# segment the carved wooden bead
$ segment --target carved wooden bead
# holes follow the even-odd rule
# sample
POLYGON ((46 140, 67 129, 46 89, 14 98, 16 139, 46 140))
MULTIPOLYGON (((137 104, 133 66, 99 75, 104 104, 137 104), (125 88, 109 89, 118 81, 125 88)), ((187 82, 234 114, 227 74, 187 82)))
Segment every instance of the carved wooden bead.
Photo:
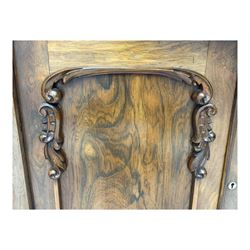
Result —
POLYGON ((51 179, 55 180, 60 178, 61 174, 61 172, 53 168, 49 169, 49 170, 48 174, 51 179))
POLYGON ((207 96, 208 95, 203 92, 204 91, 198 90, 200 91, 196 91, 192 94, 192 98, 194 102, 198 104, 203 105, 209 102, 210 98, 211 97, 207 96))
POLYGON ((198 170, 197 173, 195 173, 196 178, 200 179, 204 178, 207 174, 207 172, 205 168, 202 168, 198 170))
POLYGON ((58 103, 62 98, 62 94, 60 90, 56 88, 52 88, 54 89, 50 89, 47 94, 48 102, 51 103, 58 103))

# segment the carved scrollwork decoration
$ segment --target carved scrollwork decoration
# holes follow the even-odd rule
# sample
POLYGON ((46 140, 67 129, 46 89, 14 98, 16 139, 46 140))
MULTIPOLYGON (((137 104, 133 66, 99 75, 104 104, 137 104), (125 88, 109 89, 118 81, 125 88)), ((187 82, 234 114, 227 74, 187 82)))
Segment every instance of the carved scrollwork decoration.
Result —
POLYGON ((204 105, 200 105, 194 109, 193 114, 193 135, 192 139, 193 151, 189 160, 188 164, 190 171, 194 173, 195 177, 200 179, 206 176, 207 172, 204 166, 206 162, 210 156, 210 152, 209 143, 215 140, 216 136, 212 129, 210 125, 211 123, 211 117, 216 114, 217 111, 215 106, 210 103, 204 105))
POLYGON ((39 112, 43 117, 42 122, 47 126, 40 135, 40 139, 45 145, 44 150, 45 158, 49 160, 51 167, 49 170, 49 177, 52 179, 58 179, 67 167, 65 154, 62 149, 63 141, 63 137, 61 131, 62 116, 59 104, 63 96, 62 86, 75 78, 84 77, 113 74, 135 74, 158 75, 181 80, 194 88, 192 98, 196 105, 193 112, 192 124, 193 126, 193 135, 191 141, 193 150, 188 161, 188 169, 194 174, 196 178, 203 178, 207 173, 205 166, 206 161, 209 159, 210 153, 209 143, 215 139, 215 134, 212 130, 211 125, 211 117, 216 114, 216 108, 210 101, 213 94, 213 90, 209 81, 202 75, 196 72, 190 70, 174 68, 158 69, 144 69, 138 68, 134 69, 124 68, 90 68, 79 67, 75 68, 69 68, 53 73, 46 78, 42 84, 41 93, 45 101, 39 108, 39 112))
POLYGON ((42 131, 39 138, 45 144, 44 151, 45 158, 48 159, 51 165, 48 174, 51 179, 58 179, 61 175, 61 174, 66 168, 66 159, 63 152, 61 148, 63 143, 63 138, 60 131, 61 115, 60 110, 58 106, 52 105, 47 103, 43 103, 39 109, 39 113, 43 116, 42 123, 46 125, 46 129, 42 131))

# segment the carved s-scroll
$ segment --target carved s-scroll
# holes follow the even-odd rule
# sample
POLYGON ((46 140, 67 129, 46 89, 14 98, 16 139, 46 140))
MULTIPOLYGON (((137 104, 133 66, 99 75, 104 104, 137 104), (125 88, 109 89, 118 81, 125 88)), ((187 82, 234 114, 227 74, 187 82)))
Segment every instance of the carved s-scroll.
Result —
POLYGON ((202 92, 193 94, 193 98, 197 105, 193 112, 193 119, 192 117, 193 123, 193 136, 191 140, 192 141, 193 151, 190 157, 188 164, 189 170, 194 173, 195 177, 200 179, 205 177, 208 174, 204 166, 207 160, 209 160, 210 152, 209 143, 215 140, 216 136, 212 129, 210 124, 212 124, 211 117, 215 115, 217 111, 215 106, 213 104, 202 101, 200 101, 203 94, 202 92))
POLYGON ((44 154, 46 159, 48 159, 51 165, 48 174, 51 179, 58 179, 63 171, 65 171, 66 167, 66 159, 63 152, 61 148, 63 143, 63 138, 61 134, 61 115, 59 107, 47 103, 43 103, 39 109, 40 114, 43 116, 42 123, 46 125, 46 129, 41 132, 40 136, 40 140, 45 143, 44 150, 44 154))

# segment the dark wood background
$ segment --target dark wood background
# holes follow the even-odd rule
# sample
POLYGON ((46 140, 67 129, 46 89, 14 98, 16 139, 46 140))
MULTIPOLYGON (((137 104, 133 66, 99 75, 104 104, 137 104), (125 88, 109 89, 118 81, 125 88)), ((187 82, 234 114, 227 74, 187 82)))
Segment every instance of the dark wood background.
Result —
POLYGON ((64 87, 65 95, 62 102, 64 119, 63 130, 65 141, 63 147, 68 159, 68 168, 61 178, 61 193, 62 207, 66 209, 79 208, 174 209, 185 209, 190 208, 211 209, 220 208, 219 200, 232 197, 223 191, 226 187, 225 174, 228 169, 237 164, 225 164, 230 131, 231 115, 237 106, 233 103, 236 86, 237 54, 237 42, 221 41, 214 42, 200 41, 193 42, 143 41, 73 41, 14 41, 14 89, 15 93, 14 104, 17 123, 16 140, 20 140, 19 149, 15 149, 13 203, 14 208, 56 208, 53 182, 47 175, 49 165, 43 154, 43 145, 38 138, 41 128, 41 119, 37 111, 42 99, 40 92, 41 83, 47 75, 62 68, 77 66, 130 67, 145 66, 154 68, 161 67, 181 67, 191 69, 205 75, 212 83, 214 90, 213 101, 219 110, 214 120, 213 127, 218 139, 211 145, 211 158, 207 164, 208 176, 203 180, 194 183, 187 168, 187 159, 191 150, 190 140, 191 134, 191 117, 193 106, 190 96, 193 89, 178 81, 159 76, 131 75, 113 75, 76 79, 64 87))

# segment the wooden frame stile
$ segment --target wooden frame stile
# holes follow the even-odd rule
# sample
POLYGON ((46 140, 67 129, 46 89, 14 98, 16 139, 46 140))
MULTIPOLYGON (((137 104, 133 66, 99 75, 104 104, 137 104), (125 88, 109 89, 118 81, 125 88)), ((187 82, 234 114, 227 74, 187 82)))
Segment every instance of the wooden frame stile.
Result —
POLYGON ((220 191, 220 195, 218 199, 217 209, 237 209, 237 89, 235 90, 234 101, 231 116, 227 146, 227 148, 224 165, 221 183, 220 191))
MULTIPOLYGON (((210 152, 209 145, 215 138, 215 134, 210 126, 211 122, 211 117, 216 114, 217 110, 214 104, 210 103, 213 94, 213 90, 210 82, 202 75, 194 71, 185 69, 171 68, 162 69, 128 68, 91 68, 77 67, 64 69, 51 74, 43 81, 41 88, 41 94, 45 101, 39 108, 39 112, 43 116, 42 123, 45 124, 45 128, 40 135, 40 140, 45 143, 44 152, 45 158, 49 160, 51 166, 48 173, 51 179, 56 180, 55 187, 56 192, 54 197, 59 197, 59 185, 58 181, 62 173, 66 170, 67 164, 66 156, 62 149, 63 141, 63 136, 61 131, 62 121, 60 102, 63 96, 63 91, 62 86, 75 78, 114 74, 134 74, 157 75, 178 79, 194 88, 192 99, 196 105, 193 112, 192 124, 193 126, 193 134, 191 141, 193 149, 188 161, 188 167, 195 179, 201 179, 206 176, 207 172, 205 168, 205 164, 209 157, 210 152)), ((60 206, 60 202, 58 198, 58 209, 60 206)))
POLYGON ((14 52, 13 53, 13 111, 13 209, 34 209, 33 196, 30 181, 30 177, 27 165, 27 161, 26 156, 23 135, 22 131, 22 127, 18 102, 18 97, 16 87, 15 61, 14 52))

